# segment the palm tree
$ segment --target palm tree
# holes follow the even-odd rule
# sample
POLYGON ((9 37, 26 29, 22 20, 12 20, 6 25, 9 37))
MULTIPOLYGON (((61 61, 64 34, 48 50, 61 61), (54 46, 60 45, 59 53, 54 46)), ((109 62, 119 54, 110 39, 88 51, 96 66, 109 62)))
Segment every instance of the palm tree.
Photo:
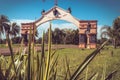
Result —
POLYGON ((116 31, 115 32, 117 31, 117 34, 116 35, 118 36, 117 40, 119 43, 120 45, 120 16, 116 18, 113 22, 113 26, 116 31))
POLYGON ((15 71, 15 73, 17 73, 14 61, 13 51, 11 43, 10 36, 17 36, 18 33, 19 35, 20 29, 20 28, 15 22, 11 23, 10 22, 6 22, 4 25, 5 32, 6 36, 6 40, 8 41, 9 51, 10 49, 12 63, 15 71))
POLYGON ((0 38, 2 34, 5 34, 6 36, 7 41, 9 38, 10 40, 10 36, 13 37, 17 36, 19 34, 20 30, 20 26, 18 26, 15 22, 11 23, 6 16, 2 15, 0 15, 0 38))
POLYGON ((10 37, 15 37, 19 34, 20 30, 20 26, 18 26, 15 22, 11 23, 9 22, 5 24, 4 25, 5 32, 6 38, 6 39, 10 39, 10 37))
POLYGON ((2 36, 1 35, 4 34, 4 28, 5 30, 4 26, 5 28, 4 24, 7 22, 9 22, 8 18, 6 17, 8 16, 0 15, 0 38, 2 39, 2 36))
POLYGON ((117 31, 114 27, 108 26, 103 26, 101 29, 102 33, 101 34, 101 38, 103 38, 103 36, 110 39, 111 40, 112 40, 114 48, 118 47, 117 46, 117 41, 118 41, 120 37, 119 33, 120 34, 119 30, 120 32, 120 29, 117 29, 117 31))
POLYGON ((8 42, 8 44, 11 56, 13 66, 14 66, 15 73, 17 73, 16 68, 14 62, 13 50, 11 44, 10 36, 17 36, 15 35, 19 34, 20 28, 16 23, 10 23, 10 22, 6 16, 2 15, 0 15, 0 34, 5 34, 6 35, 6 39, 8 42))
POLYGON ((101 29, 102 34, 101 32, 101 38, 105 37, 103 38, 109 38, 110 40, 114 40, 113 44, 114 42, 113 46, 114 45, 115 48, 115 43, 114 37, 115 39, 114 29, 110 26, 105 25, 105 27, 104 25, 101 29))
POLYGON ((102 34, 101 32, 101 37, 103 37, 103 35, 109 37, 109 39, 111 39, 113 43, 114 48, 116 48, 120 38, 120 17, 116 18, 113 22, 113 26, 104 26, 101 28, 102 34))

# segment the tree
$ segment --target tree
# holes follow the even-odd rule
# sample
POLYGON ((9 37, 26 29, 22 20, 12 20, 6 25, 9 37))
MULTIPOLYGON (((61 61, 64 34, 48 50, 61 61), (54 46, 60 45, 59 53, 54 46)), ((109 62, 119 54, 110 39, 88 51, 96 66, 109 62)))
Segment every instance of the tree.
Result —
POLYGON ((115 30, 120 29, 120 17, 117 17, 113 22, 113 27, 115 30))
MULTIPOLYGON (((53 31, 52 32, 52 43, 55 44, 78 44, 79 42, 79 30, 65 29, 54 28, 56 29, 53 31)), ((48 38, 47 40, 48 36, 48 30, 45 34, 45 40, 47 44, 47 42, 48 38)))
POLYGON ((79 30, 65 29, 63 29, 62 32, 63 32, 63 36, 62 40, 64 44, 78 44, 79 42, 79 32, 78 34, 79 30))
POLYGON ((16 68, 14 62, 13 50, 11 44, 10 35, 14 36, 13 35, 15 36, 19 33, 20 29, 20 27, 15 23, 10 23, 10 22, 6 16, 2 15, 0 15, 0 34, 5 34, 6 35, 6 39, 8 42, 8 44, 11 56, 12 63, 15 71, 16 73, 16 68))
POLYGON ((2 39, 2 34, 4 34, 4 29, 6 29, 5 26, 6 22, 9 22, 8 18, 6 17, 8 16, 0 15, 0 39, 2 39))
POLYGON ((19 36, 17 37, 12 38, 13 45, 14 44, 19 44, 22 40, 23 39, 19 36))
POLYGON ((60 44, 62 43, 62 38, 63 34, 62 30, 58 29, 60 28, 55 28, 55 29, 52 33, 52 37, 53 43, 60 44))
POLYGON ((113 26, 108 26, 106 25, 101 28, 102 34, 101 32, 101 37, 106 36, 104 37, 108 37, 111 41, 112 39, 112 41, 114 48, 116 48, 119 40, 120 38, 120 18, 116 18, 113 22, 113 26))
POLYGON ((0 35, 3 34, 7 35, 6 36, 6 39, 10 39, 10 37, 15 37, 19 34, 20 30, 20 26, 18 26, 15 22, 11 23, 6 16, 2 15, 0 15, 0 35))
POLYGON ((73 30, 74 34, 72 35, 74 36, 73 40, 73 44, 79 44, 79 30, 77 29, 78 30, 73 30))
POLYGON ((18 35, 20 31, 20 27, 14 22, 15 23, 10 23, 10 22, 3 25, 5 25, 4 29, 5 27, 5 31, 6 39, 10 39, 10 36, 12 38, 17 36, 18 35))
POLYGON ((116 34, 114 29, 113 28, 113 27, 105 25, 105 27, 104 25, 101 29, 102 33, 101 34, 101 39, 106 38, 110 38, 108 39, 112 40, 114 48, 116 48, 116 37, 118 37, 114 34, 116 34))
POLYGON ((117 17, 113 22, 113 27, 115 30, 116 35, 115 33, 116 37, 117 35, 116 40, 117 45, 120 44, 120 17, 117 17))

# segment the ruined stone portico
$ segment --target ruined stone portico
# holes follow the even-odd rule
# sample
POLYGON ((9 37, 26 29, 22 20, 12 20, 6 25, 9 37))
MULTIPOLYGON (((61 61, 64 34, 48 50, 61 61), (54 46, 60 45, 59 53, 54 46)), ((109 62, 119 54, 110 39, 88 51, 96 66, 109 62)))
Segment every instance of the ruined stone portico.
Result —
POLYGON ((54 7, 47 11, 42 11, 42 15, 41 18, 40 18, 37 20, 33 22, 27 23, 21 23, 21 33, 24 37, 24 35, 27 30, 29 35, 30 31, 30 28, 32 32, 30 33, 34 34, 33 32, 37 27, 46 22, 53 20, 64 20, 74 24, 74 26, 75 24, 77 28, 78 26, 79 32, 79 48, 88 48, 88 49, 92 48, 96 48, 97 46, 96 47, 97 33, 97 20, 81 20, 76 18, 72 16, 68 8, 68 10, 65 10, 57 6, 54 6, 54 7))

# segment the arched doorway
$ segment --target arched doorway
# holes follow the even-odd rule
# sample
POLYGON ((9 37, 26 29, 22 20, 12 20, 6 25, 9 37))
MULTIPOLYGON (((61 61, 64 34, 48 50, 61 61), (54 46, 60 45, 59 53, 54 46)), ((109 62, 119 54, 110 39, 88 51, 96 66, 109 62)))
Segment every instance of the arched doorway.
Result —
POLYGON ((52 28, 51 26, 52 34, 52 43, 55 44, 65 44, 63 45, 67 44, 71 44, 78 45, 79 43, 79 31, 77 26, 72 23, 62 20, 53 20, 49 22, 48 22, 41 24, 38 28, 37 26, 38 35, 39 33, 38 37, 41 37, 39 38, 41 41, 42 34, 43 36, 43 32, 45 32, 45 38, 44 36, 46 44, 48 41, 47 40, 48 34, 48 30, 50 26, 50 22, 52 23, 52 28))
POLYGON ((20 24, 22 25, 21 31, 22 29, 21 34, 24 35, 27 30, 29 34, 30 28, 30 26, 32 30, 36 29, 38 26, 48 21, 55 20, 59 20, 57 19, 62 20, 64 20, 70 22, 74 24, 78 27, 79 31, 79 36, 80 34, 79 39, 79 48, 96 48, 96 39, 97 35, 96 37, 97 33, 97 20, 80 20, 72 16, 69 9, 67 10, 65 10, 57 6, 54 6, 54 7, 47 11, 43 10, 42 13, 42 17, 39 19, 33 22, 29 23, 24 23, 20 24))

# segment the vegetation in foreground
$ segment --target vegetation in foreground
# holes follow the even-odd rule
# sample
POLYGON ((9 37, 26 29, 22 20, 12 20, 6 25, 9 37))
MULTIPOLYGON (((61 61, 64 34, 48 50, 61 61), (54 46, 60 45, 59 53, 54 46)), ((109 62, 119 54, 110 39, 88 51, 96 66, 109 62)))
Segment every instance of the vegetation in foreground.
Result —
MULTIPOLYGON (((112 80, 119 80, 120 78, 120 69, 119 65, 120 67, 120 61, 119 63, 120 57, 119 59, 120 55, 120 50, 119 48, 115 49, 114 48, 110 46, 105 46, 107 47, 104 47, 101 51, 93 60, 87 67, 83 72, 80 77, 80 78, 84 78, 81 80, 89 80, 88 78, 95 73, 99 75, 98 76, 96 80, 106 80, 101 78, 106 77, 111 73, 117 70, 118 71, 114 74, 113 74, 112 78, 113 76, 112 80)), ((65 74, 65 70, 64 72, 65 68, 63 67, 66 63, 65 61, 65 57, 66 55, 69 63, 69 64, 71 72, 72 73, 77 69, 80 63, 82 63, 82 62, 90 53, 94 51, 94 49, 90 50, 86 49, 84 50, 76 49, 69 48, 65 49, 59 50, 55 53, 58 54, 59 54, 58 64, 57 68, 58 66, 58 72, 60 75, 65 74)), ((63 77, 59 76, 58 77, 62 80, 63 80, 63 77)))
MULTIPOLYGON (((31 34, 29 37, 29 45, 27 50, 27 48, 23 49, 23 47, 21 47, 21 51, 16 55, 13 54, 11 42, 10 41, 8 42, 11 54, 11 56, 6 58, 6 57, 1 55, 0 60, 1 65, 0 66, 0 76, 1 80, 24 80, 76 80, 80 79, 87 80, 99 80, 97 79, 104 80, 108 80, 113 78, 114 79, 118 78, 119 80, 119 77, 116 77, 117 71, 119 74, 118 66, 115 66, 120 64, 118 63, 117 62, 119 61, 119 54, 117 54, 119 50, 114 51, 109 54, 107 50, 103 51, 102 50, 107 41, 103 43, 100 47, 94 50, 81 50, 77 49, 73 50, 74 49, 68 49, 58 50, 58 52, 55 50, 54 52, 51 48, 51 25, 50 26, 50 27, 48 35, 48 50, 49 51, 45 52, 44 48, 44 36, 43 34, 42 47, 42 51, 37 53, 34 47, 35 45, 33 42, 31 45, 31 34), (115 65, 114 68, 113 70, 113 65, 115 65), (112 68, 110 68, 111 66, 112 64, 112 68), (116 64, 114 64, 115 62, 116 62, 116 64), (66 50, 68 51, 65 51, 66 50), (71 51, 72 50, 74 51, 71 51), (102 54, 99 54, 100 53, 102 54), (104 60, 101 60, 102 59, 104 60)), ((108 50, 112 50, 112 48, 107 48, 108 50)))
MULTIPOLYGON (((105 46, 107 47, 104 47, 102 51, 98 54, 82 73, 80 76, 81 79, 84 80, 88 80, 88 78, 95 73, 98 75, 96 80, 103 80, 100 78, 107 77, 108 77, 109 74, 117 70, 117 72, 112 76, 112 80, 119 80, 120 78, 120 66, 119 68, 120 64, 119 62, 120 60, 120 54, 117 53, 120 53, 120 49, 118 48, 119 49, 114 49, 114 48, 110 46, 105 46)), ((72 74, 78 67, 81 62, 82 64, 82 62, 90 53, 94 51, 94 49, 90 50, 86 49, 83 50, 74 48, 63 48, 65 49, 61 49, 57 50, 54 57, 58 57, 56 56, 59 55, 57 62, 56 68, 57 66, 57 74, 56 79, 59 80, 64 80, 67 68, 66 64, 66 60, 67 58, 67 62, 69 65, 70 72, 71 76, 72 74)), ((1 65, 1 69, 4 70, 8 68, 9 66, 10 61, 11 61, 9 56, 2 56, 1 55, 0 60, 2 64, 1 65), (5 62, 8 61, 8 63, 5 62)), ((37 63, 36 61, 36 57, 35 59, 33 64, 31 64, 31 65, 35 64, 34 65, 35 68, 37 63)), ((24 55, 24 60, 27 56, 28 55, 24 55)), ((17 59, 19 55, 15 55, 16 57, 17 59)), ((47 51, 46 54, 47 56, 47 51)), ((23 63, 22 64, 23 66, 23 63)), ((12 70, 13 72, 13 69, 12 70)))

